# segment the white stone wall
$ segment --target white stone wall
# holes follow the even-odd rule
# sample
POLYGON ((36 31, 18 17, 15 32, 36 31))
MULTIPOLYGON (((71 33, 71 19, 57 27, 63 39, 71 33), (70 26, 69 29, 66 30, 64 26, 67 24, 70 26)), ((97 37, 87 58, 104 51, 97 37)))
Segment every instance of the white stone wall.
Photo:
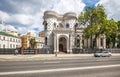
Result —
POLYGON ((45 37, 49 38, 48 39, 47 42, 47 46, 48 44, 49 46, 53 44, 52 39, 53 39, 52 34, 52 32, 55 27, 54 28, 54 24, 55 22, 57 26, 58 24, 57 19, 54 17, 50 17, 52 18, 46 18, 45 21, 47 21, 47 25, 48 23, 47 27, 47 31, 45 33, 45 37))
POLYGON ((70 20, 65 20, 65 25, 68 23, 69 24, 71 29, 74 29, 74 25, 76 24, 76 20, 74 19, 68 19, 70 20))

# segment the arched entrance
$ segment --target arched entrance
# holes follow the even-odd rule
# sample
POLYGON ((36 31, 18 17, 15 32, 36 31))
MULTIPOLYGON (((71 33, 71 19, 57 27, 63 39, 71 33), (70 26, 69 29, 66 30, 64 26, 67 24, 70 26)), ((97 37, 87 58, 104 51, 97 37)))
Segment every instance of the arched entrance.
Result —
POLYGON ((66 38, 62 37, 59 39, 59 52, 62 52, 67 53, 67 42, 66 38))

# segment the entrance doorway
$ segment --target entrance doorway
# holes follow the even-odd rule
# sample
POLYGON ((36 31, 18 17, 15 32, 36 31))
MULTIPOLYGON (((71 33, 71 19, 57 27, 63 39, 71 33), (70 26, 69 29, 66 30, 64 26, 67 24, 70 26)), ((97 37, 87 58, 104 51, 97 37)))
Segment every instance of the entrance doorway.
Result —
POLYGON ((67 40, 63 37, 62 36, 59 40, 59 52, 67 53, 67 40))
POLYGON ((61 44, 59 44, 59 51, 63 51, 63 45, 61 44))

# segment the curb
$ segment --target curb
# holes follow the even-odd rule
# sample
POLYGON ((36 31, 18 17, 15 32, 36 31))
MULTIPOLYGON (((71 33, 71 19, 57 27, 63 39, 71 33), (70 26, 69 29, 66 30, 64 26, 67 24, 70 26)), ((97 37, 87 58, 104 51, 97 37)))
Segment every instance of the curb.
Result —
MULTIPOLYGON (((39 54, 37 55, 0 55, 0 61, 27 61, 40 60, 38 61, 45 60, 56 60, 69 59, 81 59, 92 58, 93 56, 93 54, 58 54, 56 57, 55 54, 41 54, 43 55, 39 54)), ((120 56, 120 54, 112 54, 112 56, 120 56)))

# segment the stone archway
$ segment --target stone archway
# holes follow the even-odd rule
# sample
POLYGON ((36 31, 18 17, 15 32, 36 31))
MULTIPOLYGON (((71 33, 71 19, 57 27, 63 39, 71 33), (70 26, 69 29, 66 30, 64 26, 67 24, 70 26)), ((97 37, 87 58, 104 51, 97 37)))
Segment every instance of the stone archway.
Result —
POLYGON ((59 52, 67 53, 67 42, 66 38, 62 37, 60 38, 59 39, 59 52))

